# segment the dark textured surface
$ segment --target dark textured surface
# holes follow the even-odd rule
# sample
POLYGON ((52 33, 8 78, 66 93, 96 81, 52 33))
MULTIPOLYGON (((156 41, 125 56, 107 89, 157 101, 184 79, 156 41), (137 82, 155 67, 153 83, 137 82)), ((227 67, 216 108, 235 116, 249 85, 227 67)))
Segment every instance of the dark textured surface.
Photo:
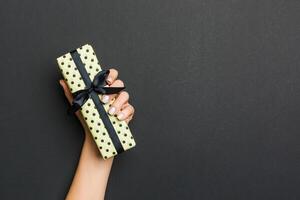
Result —
POLYGON ((131 95, 131 101, 136 107, 136 117, 131 126, 137 142, 137 148, 116 158, 108 188, 107 199, 141 199, 145 200, 168 199, 218 200, 223 199, 263 200, 268 199, 300 199, 300 67, 300 5, 298 1, 266 0, 218 0, 116 1, 35 1, 31 0, 21 1, 10 0, 2 3, 0 9, 1 66, 0 145, 0 199, 41 199, 46 200, 63 199, 69 187, 78 159, 83 138, 81 127, 75 118, 66 116, 67 103, 57 82, 60 77, 55 59, 63 53, 86 43, 92 44, 104 67, 117 67, 131 95))

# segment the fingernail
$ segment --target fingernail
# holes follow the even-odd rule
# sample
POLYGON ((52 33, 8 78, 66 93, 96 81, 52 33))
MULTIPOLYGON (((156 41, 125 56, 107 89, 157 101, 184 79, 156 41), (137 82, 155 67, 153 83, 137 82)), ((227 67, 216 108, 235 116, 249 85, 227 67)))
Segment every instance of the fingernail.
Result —
POLYGON ((107 95, 103 95, 102 98, 102 102, 104 103, 108 103, 109 101, 109 96, 107 95))
POLYGON ((110 115, 113 115, 114 114, 116 109, 114 108, 116 107, 111 106, 113 107, 110 107, 109 111, 108 111, 110 115))
POLYGON ((124 112, 123 114, 122 112, 118 114, 117 117, 120 121, 121 120, 124 118, 124 112))

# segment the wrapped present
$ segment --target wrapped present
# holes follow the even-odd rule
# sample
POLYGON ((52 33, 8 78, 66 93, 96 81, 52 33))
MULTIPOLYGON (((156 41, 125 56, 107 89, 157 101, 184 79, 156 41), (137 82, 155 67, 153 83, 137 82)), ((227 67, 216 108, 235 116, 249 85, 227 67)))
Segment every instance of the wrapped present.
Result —
POLYGON ((70 113, 75 113, 78 109, 81 113, 86 123, 103 158, 106 159, 117 155, 135 146, 136 145, 135 141, 127 124, 125 121, 121 121, 115 116, 110 116, 107 112, 114 99, 110 103, 105 104, 100 101, 101 95, 117 93, 125 88, 117 87, 105 87, 106 83, 105 80, 109 72, 108 70, 102 70, 93 49, 90 45, 87 44, 56 59, 62 74, 73 95, 74 100, 70 109, 70 113))

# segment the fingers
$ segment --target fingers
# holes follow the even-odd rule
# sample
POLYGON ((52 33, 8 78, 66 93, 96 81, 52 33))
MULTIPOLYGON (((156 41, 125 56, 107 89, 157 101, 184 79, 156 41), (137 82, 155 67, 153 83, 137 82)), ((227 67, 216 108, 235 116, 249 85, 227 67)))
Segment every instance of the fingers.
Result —
MULTIPOLYGON (((109 95, 102 95, 101 100, 103 103, 107 103, 111 100, 117 96, 115 95, 119 95, 117 94, 113 94, 109 95)), ((110 86, 111 87, 124 87, 124 85, 123 81, 122 81, 118 79, 119 80, 114 81, 110 86)))
POLYGON ((132 115, 126 119, 125 118, 125 122, 128 124, 133 118, 133 115, 132 115))
POLYGON ((123 105, 127 103, 129 99, 129 95, 128 92, 124 91, 123 91, 121 92, 120 92, 118 96, 115 100, 110 107, 108 111, 109 114, 112 115, 119 114, 121 109, 123 106, 123 105))
POLYGON ((113 84, 113 82, 117 79, 118 75, 118 71, 115 69, 111 68, 110 70, 109 68, 109 74, 106 80, 107 84, 109 85, 113 84))
POLYGON ((128 104, 126 106, 122 106, 124 107, 118 112, 117 117, 120 120, 126 120, 133 116, 134 112, 134 107, 132 105, 128 104))
MULTIPOLYGON (((111 101, 112 99, 116 98, 115 100, 110 107, 108 111, 109 115, 116 115, 119 120, 123 120, 127 123, 129 123, 132 119, 135 111, 133 106, 128 103, 129 98, 129 94, 125 91, 121 91, 120 93, 108 95, 102 95, 101 100, 103 103, 107 103, 111 101)), ((114 69, 109 69, 110 72, 106 80, 108 87, 124 87, 124 82, 118 79, 117 80, 118 75, 118 71, 114 69)), ((73 98, 68 86, 64 80, 60 80, 59 82, 63 89, 66 97, 68 99, 69 103, 72 103, 73 98)), ((77 118, 78 116, 83 125, 83 119, 84 118, 80 117, 79 112, 76 112, 77 118)))
POLYGON ((70 104, 72 102, 73 98, 68 86, 64 80, 60 80, 59 82, 62 87, 64 91, 64 93, 70 104))

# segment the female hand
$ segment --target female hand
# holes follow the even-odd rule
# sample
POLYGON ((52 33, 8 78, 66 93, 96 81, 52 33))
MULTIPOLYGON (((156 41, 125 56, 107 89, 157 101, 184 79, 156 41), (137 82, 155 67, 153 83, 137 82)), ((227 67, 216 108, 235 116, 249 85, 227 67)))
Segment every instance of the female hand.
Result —
MULTIPOLYGON (((101 99, 102 103, 109 103, 112 99, 116 98, 115 99, 110 108, 107 112, 111 115, 116 115, 119 120, 123 120, 127 123, 128 123, 132 120, 134 113, 134 107, 128 102, 129 100, 129 96, 128 92, 124 91, 121 91, 120 93, 109 95, 103 95, 101 99)), ((108 76, 106 80, 108 88, 109 87, 123 87, 124 85, 123 81, 119 79, 117 79, 118 77, 118 71, 115 69, 111 69, 108 71, 110 71, 108 76)), ((63 88, 65 95, 69 102, 70 103, 72 102, 73 98, 68 86, 64 80, 60 80, 60 84, 63 88)), ((77 110, 76 115, 81 123, 86 133, 89 130, 80 112, 78 111, 77 110)))
MULTIPOLYGON (((76 115, 81 123, 85 131, 85 139, 83 145, 81 154, 78 166, 69 191, 66 197, 66 200, 80 200, 84 199, 95 200, 104 199, 107 183, 113 161, 113 157, 106 160, 102 159, 88 128, 80 112, 77 110, 76 115)), ((123 120, 129 123, 132 119, 134 114, 134 110, 133 106, 128 103, 129 95, 126 91, 122 91, 117 94, 107 95, 103 95, 101 99, 102 103, 109 103, 113 99, 115 99, 110 108, 108 112, 109 114, 117 116, 119 120, 123 120)), ((124 85, 123 81, 117 79, 118 75, 118 71, 114 69, 110 69, 110 72, 108 76, 106 81, 109 87, 123 87, 124 85)), ((72 95, 67 85, 64 80, 60 80, 60 85, 63 87, 65 95, 69 102, 71 103, 73 99, 72 95)))

